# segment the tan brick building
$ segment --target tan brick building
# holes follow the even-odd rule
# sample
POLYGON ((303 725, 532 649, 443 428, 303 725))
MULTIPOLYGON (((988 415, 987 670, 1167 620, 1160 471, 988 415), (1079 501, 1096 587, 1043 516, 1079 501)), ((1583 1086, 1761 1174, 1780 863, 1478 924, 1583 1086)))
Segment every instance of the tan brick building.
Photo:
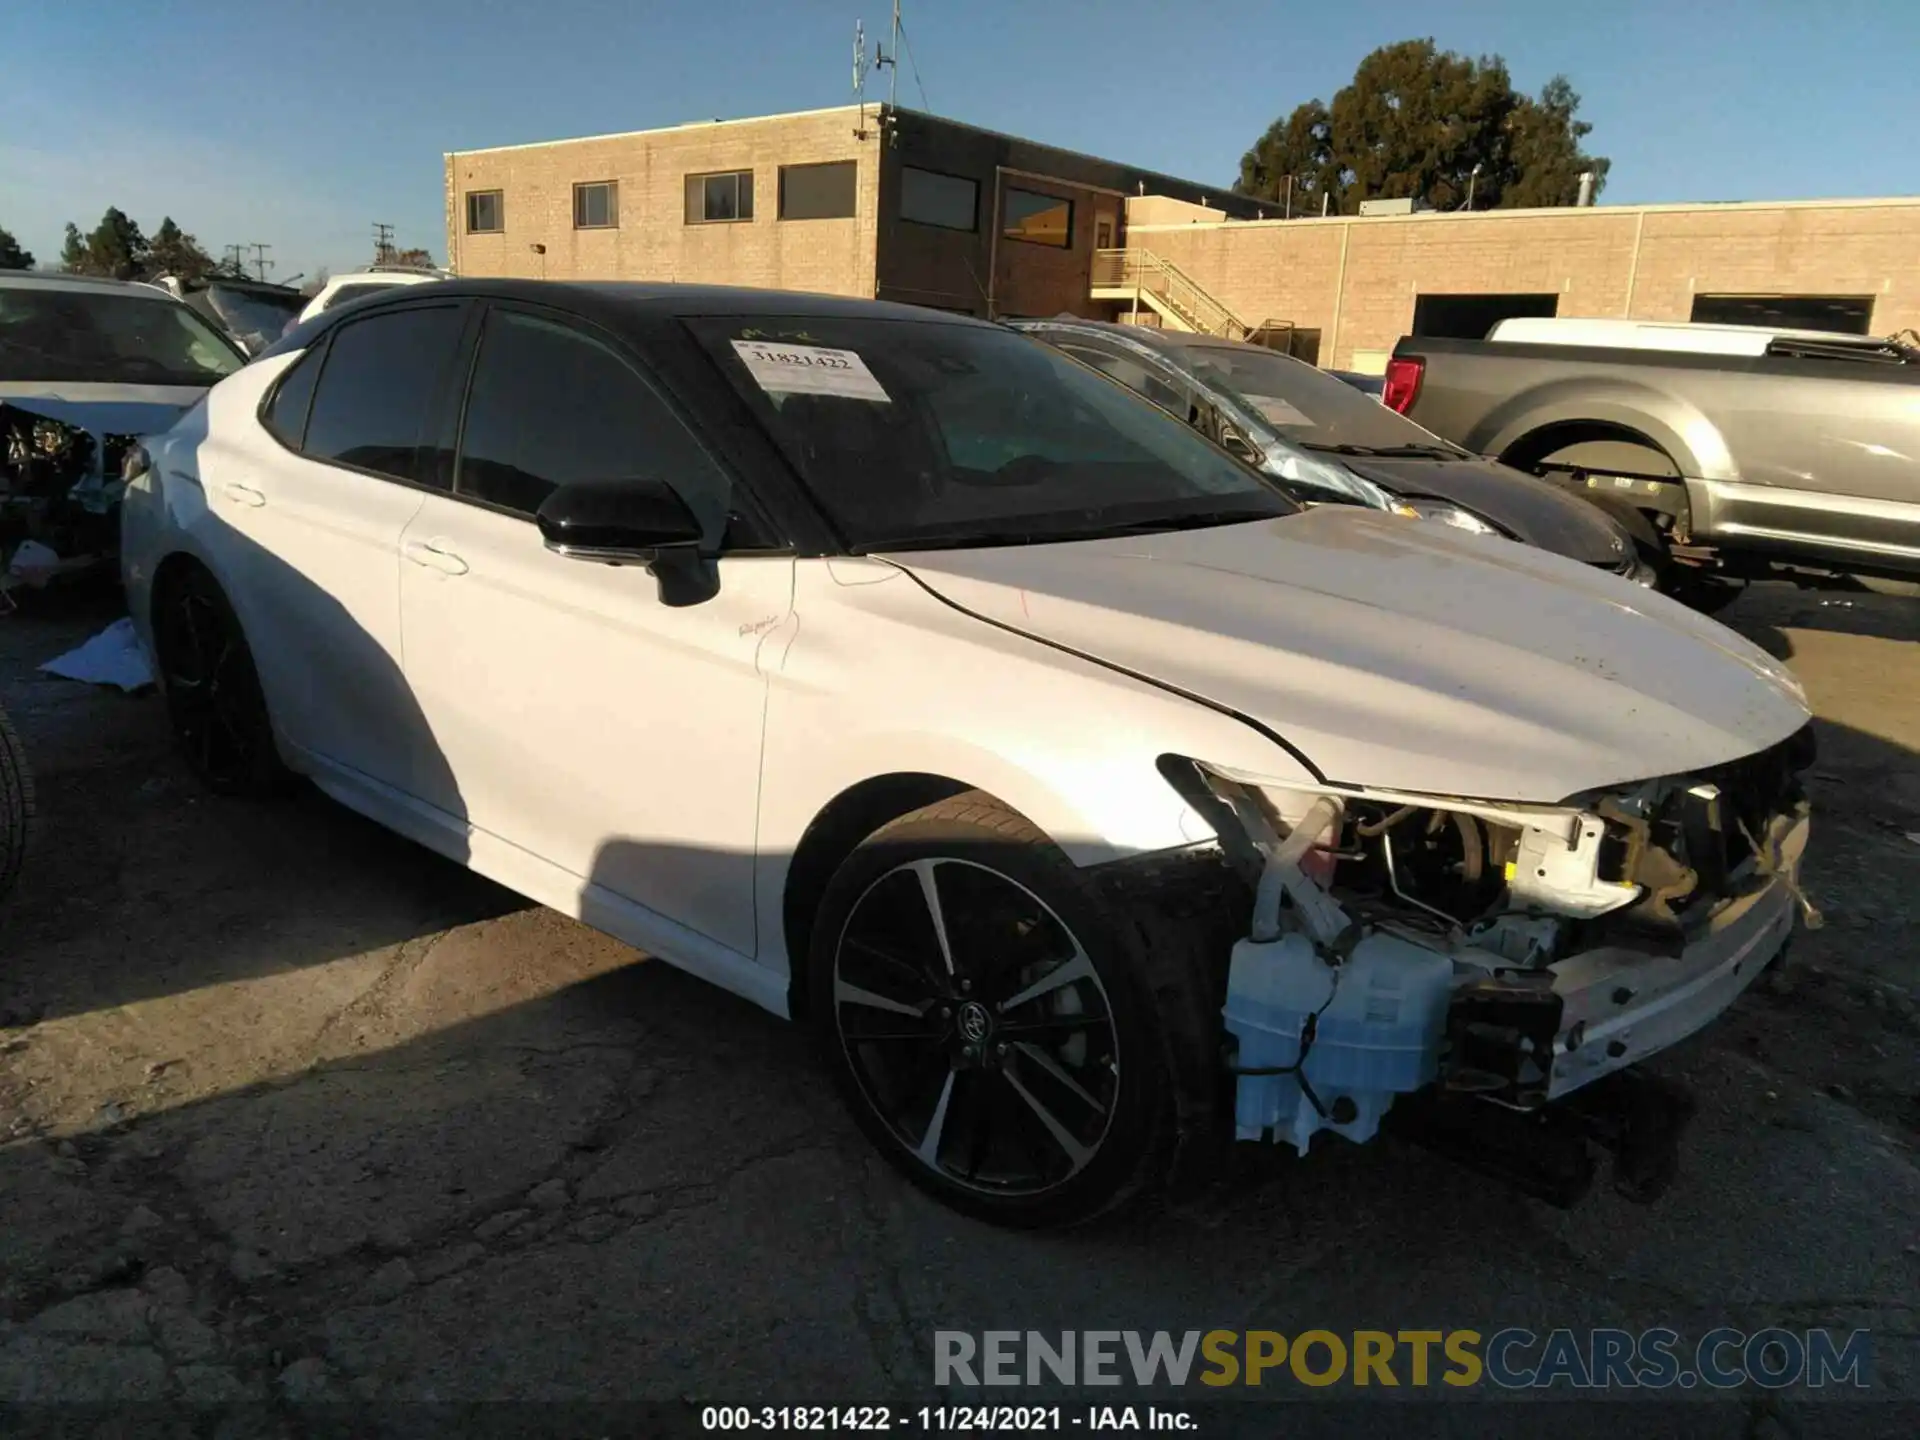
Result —
POLYGON ((1088 308, 1094 251, 1118 245, 1128 196, 1162 195, 1198 216, 1257 215, 1265 207, 1211 193, 1208 187, 889 106, 869 105, 448 154, 445 163, 449 263, 461 275, 573 279, 644 279, 773 287, 892 299, 978 314, 1048 314, 1088 308))
POLYGON ((449 263, 462 275, 706 282, 873 296, 993 317, 1074 312, 1262 339, 1333 367, 1377 370, 1404 333, 1474 335, 1509 313, 1812 325, 1880 334, 1920 325, 1920 199, 1635 206, 1282 220, 1271 207, 1185 181, 908 110, 870 105, 447 154, 445 164, 449 263))
POLYGON ((1131 203, 1126 244, 1174 263, 1242 317, 1280 317, 1318 335, 1321 364, 1378 371, 1398 338, 1409 333, 1484 334, 1485 324, 1506 314, 1797 324, 1883 334, 1920 325, 1920 197, 1899 199, 1635 206, 1222 223, 1165 200, 1131 203))

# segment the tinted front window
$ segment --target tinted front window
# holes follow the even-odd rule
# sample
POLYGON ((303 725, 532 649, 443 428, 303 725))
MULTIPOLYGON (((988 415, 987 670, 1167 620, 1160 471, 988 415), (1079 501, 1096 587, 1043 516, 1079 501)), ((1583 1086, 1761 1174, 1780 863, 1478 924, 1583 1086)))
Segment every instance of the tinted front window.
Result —
POLYGON ((457 492, 531 516, 558 486, 576 482, 657 479, 668 481, 699 518, 708 540, 718 544, 728 523, 733 487, 674 413, 622 358, 593 338, 536 316, 501 310, 489 317, 468 397, 457 492))
POLYGON ((244 358, 203 319, 186 306, 160 294, 118 293, 0 285, 0 381, 49 381, 194 386, 208 386, 241 367, 244 358))
POLYGON ((1184 345, 1175 350, 1176 360, 1208 386, 1238 399, 1253 416, 1266 422, 1276 433, 1307 448, 1349 445, 1370 449, 1408 447, 1440 447, 1450 452, 1454 447, 1349 384, 1306 363, 1252 346, 1214 345, 1184 345))
POLYGON ((1031 542, 1247 520, 1291 513, 1296 507, 1265 480, 1226 456, 1166 412, 1051 349, 1010 331, 937 321, 739 317, 691 323, 854 549, 1031 542))
POLYGON ((432 479, 420 468, 419 448, 438 425, 442 384, 458 345, 462 316, 455 306, 440 306, 382 313, 346 323, 334 334, 313 400, 303 448, 306 454, 403 479, 432 479))

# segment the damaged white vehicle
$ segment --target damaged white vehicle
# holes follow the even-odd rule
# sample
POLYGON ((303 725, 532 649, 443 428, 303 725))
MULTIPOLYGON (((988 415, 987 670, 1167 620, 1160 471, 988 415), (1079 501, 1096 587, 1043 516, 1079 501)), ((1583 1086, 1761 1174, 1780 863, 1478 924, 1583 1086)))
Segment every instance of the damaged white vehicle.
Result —
POLYGON ((1805 695, 1780 664, 1715 623, 1615 576, 1506 541, 1337 506, 1306 511, 1280 488, 1131 392, 1056 351, 996 326, 904 307, 739 290, 447 280, 306 322, 129 463, 123 555, 135 620, 154 649, 182 749, 219 790, 269 790, 289 767, 343 802, 493 878, 778 1012, 807 1019, 861 1126, 901 1170, 959 1208, 1012 1225, 1085 1219, 1244 1140, 1310 1148, 1322 1131, 1364 1143, 1387 1122, 1561 1201, 1585 1184, 1595 1141, 1618 1152, 1622 1188, 1649 1197, 1670 1177, 1683 1101, 1630 1068, 1712 1020, 1776 957, 1794 924, 1807 819, 1796 776, 1811 757, 1805 695))

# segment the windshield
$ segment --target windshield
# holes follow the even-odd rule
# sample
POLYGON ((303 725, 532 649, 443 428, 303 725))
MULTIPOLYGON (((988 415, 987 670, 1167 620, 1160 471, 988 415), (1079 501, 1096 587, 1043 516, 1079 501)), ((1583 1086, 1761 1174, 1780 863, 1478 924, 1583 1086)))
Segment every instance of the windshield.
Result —
POLYGON ((1257 347, 1233 345, 1184 345, 1175 352, 1176 360, 1208 386, 1225 391, 1280 435, 1308 448, 1352 446, 1362 450, 1432 447, 1453 455, 1457 449, 1349 384, 1299 360, 1257 347))
POLYGON ((0 286, 0 380, 193 386, 207 387, 241 367, 244 359, 201 318, 183 304, 165 297, 97 291, 0 286))
POLYGON ((754 316, 688 322, 787 455, 852 550, 1033 543, 1241 522, 1295 513, 1299 507, 1264 478, 1124 387, 1013 331, 934 321, 754 316))
POLYGON ((304 297, 293 295, 284 297, 214 285, 206 291, 206 300, 230 332, 252 351, 257 351, 281 335, 291 321, 296 319, 305 303, 304 297))

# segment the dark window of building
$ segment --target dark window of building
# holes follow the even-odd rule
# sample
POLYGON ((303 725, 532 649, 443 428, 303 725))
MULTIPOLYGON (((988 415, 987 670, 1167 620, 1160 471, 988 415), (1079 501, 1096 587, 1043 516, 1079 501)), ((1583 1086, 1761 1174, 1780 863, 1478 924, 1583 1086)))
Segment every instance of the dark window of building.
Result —
POLYGON ((1284 349, 1291 356, 1308 364, 1318 365, 1323 333, 1317 328, 1295 328, 1288 332, 1284 349))
POLYGON ((685 222, 689 224, 746 221, 753 219, 753 171, 744 171, 688 175, 685 182, 685 222))
POLYGON ((383 312, 342 325, 333 335, 312 403, 302 450, 308 455, 405 480, 428 479, 418 460, 423 440, 440 419, 436 408, 443 380, 459 345, 463 314, 456 306, 447 305, 383 312))
POLYGON ((556 487, 570 483, 615 481, 646 476, 669 478, 715 542, 728 526, 732 484, 670 408, 626 362, 600 342, 558 323, 510 311, 496 311, 487 322, 468 398, 456 493, 530 516, 556 487))
POLYGON ((1416 300, 1412 332, 1416 336, 1482 340, 1494 324, 1504 319, 1550 317, 1557 315, 1558 294, 1420 294, 1416 300))
POLYGON ((1875 300, 1870 296, 1727 295, 1696 294, 1693 300, 1690 319, 1695 322, 1816 330, 1853 335, 1868 335, 1875 300))
POLYGON ((282 443, 295 451, 301 447, 312 399, 322 360, 322 351, 316 350, 308 353, 282 377, 261 416, 264 427, 282 443))
POLYGON ((1003 233, 1006 238, 1066 248, 1072 244, 1074 206, 1070 200, 1009 187, 1005 194, 1003 204, 1003 233))
POLYGON ((969 232, 976 231, 978 222, 978 183, 972 179, 904 166, 901 173, 900 218, 916 223, 969 232))
POLYGON ((1101 249, 1111 248, 1113 244, 1113 232, 1114 228, 1112 220, 1100 219, 1096 225, 1096 248, 1101 249))
POLYGON ((469 192, 466 197, 467 229, 469 233, 489 233, 502 231, 504 227, 504 207, 503 192, 496 191, 469 192))
POLYGON ((618 227, 618 195, 616 182, 608 181, 576 184, 573 188, 574 224, 576 229, 618 227))
POLYGON ((779 219, 786 220, 853 217, 856 212, 856 162, 852 160, 817 164, 782 166, 779 172, 779 219))

